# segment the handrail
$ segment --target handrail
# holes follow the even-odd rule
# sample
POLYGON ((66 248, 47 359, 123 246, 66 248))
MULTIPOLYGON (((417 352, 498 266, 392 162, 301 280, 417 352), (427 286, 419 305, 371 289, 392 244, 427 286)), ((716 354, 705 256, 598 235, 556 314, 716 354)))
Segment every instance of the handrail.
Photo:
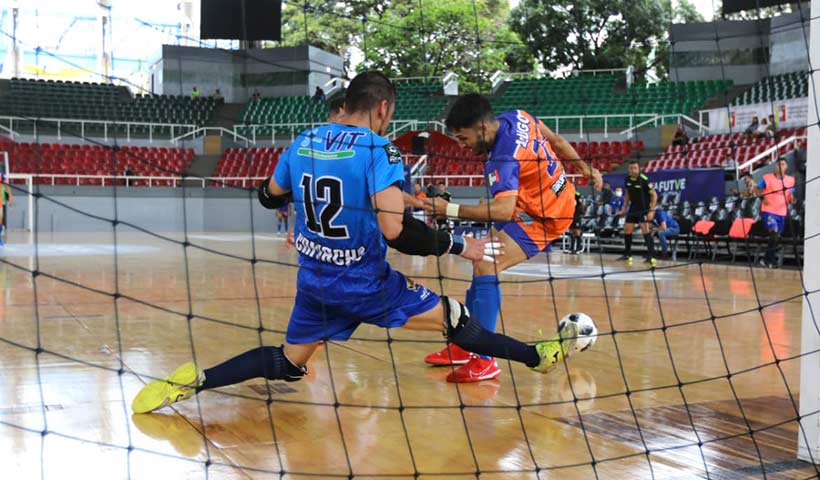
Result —
POLYGON ((591 69, 571 70, 570 75, 574 76, 578 76, 581 74, 592 73, 593 76, 595 76, 599 73, 608 73, 627 72, 628 68, 610 68, 606 69, 591 69))
POLYGON ((231 130, 221 127, 201 127, 187 133, 171 139, 170 142, 175 144, 179 141, 187 137, 196 137, 200 132, 218 131, 221 138, 226 133, 232 136, 235 142, 238 138, 242 140, 247 144, 255 144, 255 142, 236 132, 236 130, 231 130))
POLYGON ((410 170, 410 174, 411 178, 418 175, 420 170, 422 170, 426 165, 428 157, 427 155, 420 155, 418 161, 414 163, 410 170))
POLYGON ((634 131, 651 123, 656 127, 658 126, 658 121, 668 118, 677 118, 679 124, 683 121, 687 121, 699 129, 700 133, 708 132, 711 130, 707 126, 685 114, 642 114, 645 115, 652 115, 652 117, 640 123, 630 127, 620 132, 619 135, 624 136, 629 136, 634 131))
POLYGON ((789 144, 800 138, 807 138, 804 136, 792 135, 760 153, 740 165, 735 165, 736 178, 739 178, 741 172, 748 168, 750 173, 754 173, 754 165, 767 156, 773 156, 772 154, 779 153, 780 148, 789 144))
POLYGON ((131 128, 135 126, 148 126, 149 142, 153 143, 154 133, 154 128, 170 127, 170 137, 174 138, 175 130, 180 131, 184 129, 196 129, 198 125, 192 124, 180 124, 153 122, 121 121, 90 119, 80 119, 49 117, 35 117, 31 118, 16 116, 5 116, 0 116, 0 122, 8 121, 8 128, 1 124, 0 127, 14 135, 21 135, 14 130, 14 122, 22 123, 34 121, 34 130, 33 135, 37 135, 38 121, 43 121, 56 124, 58 141, 62 139, 62 124, 80 125, 80 136, 85 137, 85 130, 86 126, 103 125, 103 140, 108 140, 108 136, 109 127, 126 126, 126 140, 131 141, 131 128))

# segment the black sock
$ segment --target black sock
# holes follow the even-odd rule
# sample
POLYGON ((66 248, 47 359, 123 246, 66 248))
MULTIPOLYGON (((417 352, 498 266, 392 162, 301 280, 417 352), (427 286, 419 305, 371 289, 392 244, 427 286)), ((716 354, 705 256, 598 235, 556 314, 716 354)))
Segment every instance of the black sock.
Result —
POLYGON ((625 251, 624 255, 626 256, 630 256, 631 254, 632 239, 632 235, 630 234, 625 234, 625 251))
POLYGON ((300 369, 291 363, 284 355, 283 347, 273 347, 268 346, 252 349, 204 371, 206 379, 202 386, 196 390, 200 391, 240 383, 246 380, 259 377, 264 377, 270 380, 292 380, 301 378, 300 369))
POLYGON ((483 328, 479 321, 472 317, 461 329, 451 341, 463 349, 481 355, 512 360, 525 364, 529 367, 536 367, 541 360, 534 346, 528 345, 505 335, 493 333, 483 328))
POLYGON ((653 235, 650 233, 643 236, 646 243, 648 252, 648 257, 650 258, 654 258, 654 242, 653 235))

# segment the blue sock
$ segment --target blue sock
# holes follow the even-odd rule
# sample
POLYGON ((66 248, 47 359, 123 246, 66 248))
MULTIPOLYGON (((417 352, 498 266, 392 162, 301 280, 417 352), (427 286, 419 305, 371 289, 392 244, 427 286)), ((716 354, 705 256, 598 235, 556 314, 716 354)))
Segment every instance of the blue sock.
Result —
MULTIPOLYGON (((471 306, 468 299, 468 309, 471 309, 471 316, 477 319, 483 328, 491 333, 495 332, 497 320, 500 312, 501 304, 501 293, 497 275, 483 275, 474 277, 470 288, 474 298, 471 306)), ((492 357, 480 354, 481 358, 488 359, 492 357)))

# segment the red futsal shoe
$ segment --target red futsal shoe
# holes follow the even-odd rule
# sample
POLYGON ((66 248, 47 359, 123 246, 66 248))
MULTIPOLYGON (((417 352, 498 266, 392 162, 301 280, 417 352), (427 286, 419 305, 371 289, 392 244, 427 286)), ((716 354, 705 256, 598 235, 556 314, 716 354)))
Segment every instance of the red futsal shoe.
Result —
POLYGON ((473 356, 473 354, 462 349, 456 345, 451 343, 445 348, 438 352, 427 355, 424 359, 425 363, 433 365, 447 366, 450 365, 460 365, 467 364, 473 356))
POLYGON ((483 359, 475 355, 468 363, 449 373, 447 377, 447 381, 453 383, 466 383, 477 382, 496 378, 500 376, 501 371, 495 359, 483 359))

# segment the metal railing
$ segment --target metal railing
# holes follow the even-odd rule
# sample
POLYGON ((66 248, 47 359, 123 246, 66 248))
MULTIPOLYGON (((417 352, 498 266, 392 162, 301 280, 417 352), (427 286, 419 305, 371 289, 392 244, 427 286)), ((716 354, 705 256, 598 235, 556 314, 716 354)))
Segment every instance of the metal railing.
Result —
MULTIPOLYGON (((199 127, 194 124, 182 124, 146 122, 77 119, 44 117, 28 118, 16 116, 0 116, 0 129, 8 132, 14 137, 22 134, 20 127, 26 124, 31 124, 33 129, 32 133, 35 137, 39 133, 49 133, 56 128, 57 139, 61 140, 63 135, 87 137, 86 130, 102 127, 103 140, 108 141, 111 133, 124 126, 125 130, 125 139, 130 142, 132 134, 139 127, 147 127, 148 141, 153 142, 154 138, 166 138, 161 133, 155 134, 155 129, 168 128, 170 132, 167 138, 171 139, 183 132, 195 130, 199 127), (18 126, 15 130, 15 122, 18 126), (47 125, 42 125, 43 121, 47 125)), ((118 138, 122 138, 120 133, 118 138)))
MULTIPOLYGON (((270 139, 271 144, 288 139, 292 143, 299 134, 305 130, 322 126, 328 122, 296 122, 294 123, 275 123, 243 125, 239 124, 233 125, 233 130, 227 131, 230 135, 246 139, 239 131, 249 135, 248 141, 253 144, 270 139), (289 128, 290 132, 283 135, 277 135, 277 129, 289 128), (262 130, 270 129, 270 135, 262 135, 262 130)), ((393 140, 400 134, 407 131, 430 129, 442 133, 446 133, 446 127, 442 122, 435 120, 427 121, 411 119, 412 120, 392 120, 386 137, 393 140)))
POLYGON ((767 157, 770 157, 770 162, 780 156, 780 149, 792 143, 796 140, 807 138, 804 136, 792 135, 756 155, 739 165, 735 161, 735 180, 739 179, 742 172, 747 169, 750 174, 755 171, 755 166, 762 160, 767 157))
POLYGON ((220 137, 224 136, 226 134, 232 136, 234 141, 241 140, 245 142, 246 146, 255 142, 242 135, 237 133, 236 129, 231 130, 221 127, 201 127, 169 140, 175 144, 184 139, 189 137, 194 138, 209 132, 218 132, 220 137))
POLYGON ((644 114, 653 117, 628 128, 620 132, 619 135, 624 136, 630 136, 633 131, 651 124, 653 127, 657 127, 659 123, 668 118, 672 118, 676 119, 676 123, 685 124, 687 123, 697 128, 700 134, 708 133, 710 131, 708 126, 704 125, 703 123, 684 114, 665 114, 661 115, 657 114, 644 114))

